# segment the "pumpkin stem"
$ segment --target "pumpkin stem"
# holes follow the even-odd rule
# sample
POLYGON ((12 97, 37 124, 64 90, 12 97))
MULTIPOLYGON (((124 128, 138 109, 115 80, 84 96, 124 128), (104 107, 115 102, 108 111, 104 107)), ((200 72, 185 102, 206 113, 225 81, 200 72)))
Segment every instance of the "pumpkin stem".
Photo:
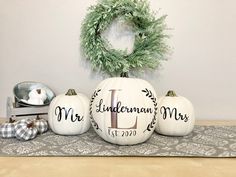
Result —
POLYGON ((36 90, 38 94, 41 94, 41 89, 38 89, 36 90))
POLYGON ((128 72, 122 72, 120 75, 120 77, 130 78, 129 77, 128 72))
POLYGON ((32 128, 34 125, 34 123, 32 122, 28 124, 27 123, 27 128, 32 128))
POLYGON ((166 95, 167 96, 172 97, 176 97, 177 96, 175 92, 173 90, 169 90, 166 95))
POLYGON ((9 123, 14 123, 16 121, 14 119, 10 118, 9 119, 9 123))
POLYGON ((76 91, 73 89, 69 89, 65 95, 70 96, 77 95, 76 91))
POLYGON ((40 119, 39 115, 37 115, 36 120, 40 120, 41 118, 40 119))

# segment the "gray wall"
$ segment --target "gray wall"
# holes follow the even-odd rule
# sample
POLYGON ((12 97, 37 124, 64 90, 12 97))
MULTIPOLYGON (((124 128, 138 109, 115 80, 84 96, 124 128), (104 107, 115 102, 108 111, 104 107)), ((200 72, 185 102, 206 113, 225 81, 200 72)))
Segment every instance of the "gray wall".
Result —
MULTIPOLYGON (((160 9, 160 14, 168 14, 167 24, 173 29, 169 32, 172 36, 169 43, 173 48, 173 52, 168 62, 163 63, 162 68, 154 73, 150 73, 146 74, 142 77, 150 82, 154 87, 159 95, 163 95, 169 89, 175 89, 177 93, 190 99, 195 107, 197 119, 236 119, 235 99, 236 97, 235 67, 236 63, 236 47, 235 43, 236 39, 236 1, 232 0, 223 1, 219 0, 150 0, 151 8, 156 11, 160 9)), ((6 96, 12 96, 12 89, 16 83, 24 81, 35 81, 42 82, 48 85, 57 93, 61 93, 72 87, 90 96, 93 90, 100 81, 104 78, 96 73, 92 73, 88 64, 84 61, 79 48, 80 43, 79 39, 81 23, 86 13, 87 7, 97 2, 94 0, 18 0, 0 0, 0 117, 4 117, 6 110, 6 96)))

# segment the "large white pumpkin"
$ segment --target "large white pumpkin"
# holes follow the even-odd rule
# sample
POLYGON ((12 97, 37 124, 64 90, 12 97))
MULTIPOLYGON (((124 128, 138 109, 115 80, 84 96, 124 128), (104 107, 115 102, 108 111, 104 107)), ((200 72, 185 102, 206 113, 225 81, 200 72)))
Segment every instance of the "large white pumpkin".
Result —
POLYGON ((107 141, 115 144, 124 145, 131 145, 144 142, 149 138, 155 129, 156 121, 157 102, 155 90, 153 88, 147 81, 139 79, 129 78, 116 77, 104 80, 98 85, 91 99, 90 107, 90 111, 91 121, 94 128, 98 135, 107 141))
POLYGON ((51 103, 50 103, 48 115, 48 120, 50 127, 55 133, 63 135, 74 135, 81 134, 85 132, 90 128, 89 109, 89 99, 84 95, 80 93, 76 93, 73 89, 71 89, 66 93, 68 94, 63 94, 59 95, 53 99, 51 103))
POLYGON ((184 136, 188 134, 192 131, 194 127, 195 121, 194 109, 192 104, 189 100, 184 97, 180 96, 177 96, 174 91, 169 91, 166 96, 160 98, 158 103, 157 124, 155 130, 157 132, 164 135, 175 136, 184 136))

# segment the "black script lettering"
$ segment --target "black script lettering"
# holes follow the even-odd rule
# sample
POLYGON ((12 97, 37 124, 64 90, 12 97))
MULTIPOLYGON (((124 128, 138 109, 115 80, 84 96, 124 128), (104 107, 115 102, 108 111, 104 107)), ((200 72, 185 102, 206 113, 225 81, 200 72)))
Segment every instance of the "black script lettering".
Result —
POLYGON ((144 107, 139 108, 135 107, 130 107, 122 105, 121 101, 117 101, 117 103, 115 105, 111 106, 107 106, 104 104, 103 103, 103 99, 100 99, 99 103, 96 106, 96 112, 101 112, 99 113, 108 112, 125 113, 148 113, 152 114, 153 113, 153 109, 152 108, 144 107))
POLYGON ((73 121, 75 122, 77 118, 78 121, 83 121, 84 120, 84 116, 80 116, 77 114, 75 114, 76 119, 73 121))
POLYGON ((152 109, 154 108, 144 107, 128 107, 127 105, 123 105, 121 101, 118 101, 118 92, 122 90, 118 89, 112 89, 108 91, 111 91, 111 99, 110 106, 105 105, 103 99, 100 99, 98 103, 98 104, 94 105, 96 106, 96 112, 104 113, 105 112, 110 112, 111 114, 111 127, 109 128, 122 129, 136 129, 137 127, 137 116, 134 124, 134 125, 128 128, 122 128, 118 126, 118 113, 139 113, 137 114, 143 113, 147 113, 152 114, 154 110, 152 109))
POLYGON ((61 121, 61 120, 64 114, 65 119, 66 121, 70 113, 71 117, 72 120, 73 112, 72 108, 69 108, 67 112, 67 109, 64 107, 57 106, 55 110, 55 115, 57 116, 57 120, 60 121, 61 121))
POLYGON ((176 118, 176 115, 177 110, 178 109, 174 108, 172 110, 168 107, 164 107, 163 105, 160 109, 160 113, 162 114, 164 121, 166 119, 168 114, 169 114, 170 118, 172 118, 172 116, 174 113, 176 118))
POLYGON ((189 116, 187 116, 187 114, 178 113, 177 108, 172 108, 172 109, 169 107, 162 106, 160 109, 160 113, 162 114, 162 118, 165 120, 169 114, 170 119, 174 117, 174 119, 178 121, 179 120, 183 120, 181 121, 187 122, 189 118, 189 116))
POLYGON ((67 109, 64 107, 57 106, 55 109, 55 115, 57 116, 57 120, 60 122, 64 116, 64 120, 65 120, 69 119, 67 118, 70 117, 70 120, 73 122, 79 121, 83 121, 84 119, 84 117, 82 116, 80 116, 77 114, 74 115, 74 110, 71 108, 67 109))

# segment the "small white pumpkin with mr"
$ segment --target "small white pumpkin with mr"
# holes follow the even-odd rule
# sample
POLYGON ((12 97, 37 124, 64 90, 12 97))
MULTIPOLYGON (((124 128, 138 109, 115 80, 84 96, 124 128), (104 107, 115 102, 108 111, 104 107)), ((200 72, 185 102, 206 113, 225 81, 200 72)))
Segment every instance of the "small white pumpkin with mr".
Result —
POLYGON ((89 99, 84 95, 80 93, 76 93, 74 89, 69 89, 67 93, 66 94, 62 94, 55 97, 50 104, 48 114, 48 122, 50 127, 54 133, 64 135, 76 135, 84 133, 90 128, 89 109, 89 99))

